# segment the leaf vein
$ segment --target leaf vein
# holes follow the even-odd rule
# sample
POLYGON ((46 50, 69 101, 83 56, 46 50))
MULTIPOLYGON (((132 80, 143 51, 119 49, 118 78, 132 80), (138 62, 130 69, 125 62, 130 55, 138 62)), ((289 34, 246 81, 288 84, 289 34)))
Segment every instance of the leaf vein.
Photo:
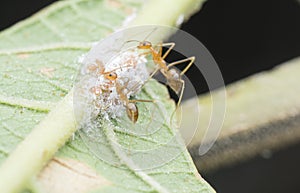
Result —
POLYGON ((104 27, 110 31, 111 32, 113 32, 114 28, 107 23, 106 23, 101 20, 99 21, 100 20, 96 20, 87 14, 83 13, 85 12, 80 11, 80 10, 77 5, 78 4, 73 3, 72 2, 71 7, 81 18, 84 18, 88 20, 93 23, 94 23, 100 27, 104 27))
POLYGON ((48 21, 47 20, 46 18, 48 17, 39 17, 39 21, 47 28, 52 32, 53 32, 58 39, 58 40, 63 41, 63 37, 62 35, 57 28, 48 21))
POLYGON ((23 136, 21 136, 16 133, 12 130, 4 123, 2 122, 1 124, 3 129, 10 133, 17 138, 24 140, 22 139, 24 139, 23 136))
POLYGON ((78 50, 87 51, 91 48, 93 44, 92 42, 88 43, 84 43, 76 42, 74 43, 55 43, 44 45, 35 46, 22 48, 18 48, 5 50, 0 50, 0 55, 5 55, 21 54, 36 53, 40 53, 46 51, 50 51, 69 50, 78 50))
POLYGON ((0 104, 5 104, 5 105, 22 107, 42 112, 48 112, 54 105, 54 103, 42 101, 37 101, 25 99, 19 98, 11 97, 0 95, 0 104))
POLYGON ((119 159, 138 177, 146 183, 155 189, 156 189, 157 192, 163 193, 167 193, 170 191, 167 191, 163 186, 162 188, 161 184, 156 181, 140 169, 134 163, 130 158, 126 156, 124 152, 121 152, 123 151, 119 149, 119 147, 114 143, 118 141, 113 130, 107 126, 108 127, 104 127, 104 132, 114 152, 119 159))

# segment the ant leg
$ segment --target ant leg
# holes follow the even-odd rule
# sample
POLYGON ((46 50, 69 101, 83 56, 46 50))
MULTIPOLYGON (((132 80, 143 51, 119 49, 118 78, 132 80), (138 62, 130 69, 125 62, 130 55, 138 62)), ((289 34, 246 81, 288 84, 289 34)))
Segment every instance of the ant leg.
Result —
POLYGON ((159 69, 160 71, 160 68, 156 68, 149 76, 148 79, 143 83, 146 84, 158 71, 159 69))
POLYGON ((185 69, 181 71, 180 75, 182 76, 191 66, 194 62, 195 61, 195 57, 193 56, 194 57, 190 57, 185 59, 170 63, 167 67, 169 68, 170 67, 180 64, 185 62, 190 61, 188 65, 184 68, 185 69))
POLYGON ((150 102, 155 103, 155 101, 153 100, 146 100, 140 99, 136 99, 134 100, 130 100, 128 101, 133 103, 142 102, 150 102))
POLYGON ((167 51, 163 54, 162 59, 165 59, 167 56, 175 46, 175 43, 173 42, 169 42, 171 43, 165 43, 161 44, 161 50, 162 48, 162 47, 166 46, 170 46, 167 51))
POLYGON ((178 101, 176 106, 176 110, 178 108, 182 100, 183 94, 185 88, 185 84, 184 80, 180 80, 180 81, 182 84, 182 86, 178 101))
MULTIPOLYGON (((189 69, 194 62, 195 61, 195 57, 191 57, 181 60, 171 63, 167 66, 169 68, 176 65, 189 61, 190 61, 188 65, 185 67, 183 71, 181 71, 180 76, 181 76, 189 69)), ((182 84, 182 86, 179 98, 177 105, 176 109, 177 108, 178 108, 181 102, 183 96, 183 92, 185 87, 185 83, 184 80, 180 79, 182 78, 180 77, 179 80, 182 84)))
MULTIPOLYGON (((175 46, 175 43, 173 42, 169 42, 171 43, 160 43, 154 46, 155 48, 159 48, 158 55, 159 56, 160 56, 162 57, 160 58, 164 60, 171 51, 175 46), (162 53, 162 48, 166 46, 170 46, 167 51, 163 54, 162 53)), ((152 53, 151 51, 150 53, 152 53)))
POLYGON ((149 76, 148 80, 145 82, 149 82, 147 81, 152 78, 158 71, 160 68, 156 68, 149 76))
POLYGON ((183 80, 179 80, 182 82, 182 87, 178 101, 176 105, 176 107, 172 113, 170 117, 170 118, 169 122, 170 120, 170 125, 172 125, 172 122, 173 118, 176 114, 177 110, 178 110, 181 103, 183 97, 183 93, 185 88, 185 82, 183 80))
MULTIPOLYGON (((161 56, 162 54, 162 47, 165 46, 171 46, 168 49, 161 58, 164 59, 170 52, 174 47, 175 45, 175 43, 172 42, 168 43, 163 43, 156 46, 159 47, 159 51, 158 55, 161 56)), ((158 68, 155 69, 150 75, 147 81, 146 82, 156 74, 158 70, 160 70, 159 66, 158 68)), ((144 53, 146 54, 150 54, 153 52, 151 51, 147 52, 144 53)))
POLYGON ((143 82, 145 83, 143 84, 145 84, 157 73, 160 68, 156 68, 149 76, 147 80, 143 82))
POLYGON ((155 46, 155 47, 159 47, 159 50, 158 55, 161 56, 162 59, 164 60, 171 51, 175 46, 175 43, 173 42, 169 42, 171 43, 161 43, 155 46), (163 54, 162 53, 162 48, 166 46, 170 46, 167 51, 163 54))

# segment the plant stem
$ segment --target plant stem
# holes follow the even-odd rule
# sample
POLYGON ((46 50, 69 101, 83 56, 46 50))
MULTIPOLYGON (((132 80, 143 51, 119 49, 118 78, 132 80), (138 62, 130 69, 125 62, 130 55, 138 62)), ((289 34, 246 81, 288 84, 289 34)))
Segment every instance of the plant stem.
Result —
POLYGON ((145 25, 149 24, 154 25, 160 25, 177 26, 177 27, 181 24, 180 20, 182 19, 187 20, 190 16, 190 15, 194 13, 200 9, 202 4, 206 1, 204 0, 152 0, 152 1, 148 3, 139 11, 138 16, 131 24, 132 25, 145 25))
MULTIPOLYGON (((190 152, 193 156, 195 163, 202 172, 211 172, 225 166, 232 165, 235 163, 249 159, 259 155, 264 155, 264 152, 269 152, 283 148, 298 142, 299 144, 300 136, 300 102, 299 97, 300 89, 299 84, 300 80, 299 76, 300 72, 300 56, 283 64, 271 70, 254 75, 227 86, 226 89, 228 94, 227 97, 226 115, 222 129, 217 141, 209 152, 203 156, 199 156, 198 150, 203 138, 203 129, 211 118, 209 113, 212 105, 210 93, 199 97, 199 102, 201 106, 201 122, 199 122, 198 128, 192 141, 189 145, 190 152)), ((183 105, 187 111, 183 111, 186 117, 192 117, 193 112, 190 107, 190 101, 185 101, 183 105)), ((193 131, 194 125, 183 127, 185 132, 188 130, 193 131), (192 129, 187 128, 192 126, 192 129)), ((212 95, 220 95, 220 91, 216 90, 212 95)))
POLYGON ((73 107, 72 92, 70 92, 62 101, 58 103, 56 107, 42 120, 24 140, 17 147, 0 167, 0 185, 1 193, 16 193, 22 190, 30 181, 28 177, 33 176, 39 172, 47 162, 54 154, 70 137, 76 130, 76 124, 73 111, 73 107))

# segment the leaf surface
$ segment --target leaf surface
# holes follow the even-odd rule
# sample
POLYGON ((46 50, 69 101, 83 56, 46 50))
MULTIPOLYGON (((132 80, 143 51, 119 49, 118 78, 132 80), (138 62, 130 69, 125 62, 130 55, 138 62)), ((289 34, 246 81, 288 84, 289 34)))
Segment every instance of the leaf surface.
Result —
MULTIPOLYGON (((75 0, 71 1, 62 1, 53 5, 30 18, 16 25, 0 34, 0 118, 1 122, 0 129, 0 165, 16 147, 47 114, 53 106, 65 96, 71 89, 75 80, 79 66, 78 59, 90 49, 92 42, 100 40, 122 26, 125 20, 142 7, 144 1, 86 0, 75 0)), ((76 192, 214 192, 212 188, 203 180, 197 172, 190 157, 175 130, 165 123, 160 131, 140 139, 126 130, 121 130, 117 127, 103 122, 103 126, 99 129, 107 143, 94 143, 97 148, 117 160, 118 164, 110 164, 96 157, 75 133, 75 140, 70 140, 56 155, 53 159, 38 176, 35 183, 28 188, 32 192, 76 192), (146 170, 136 170, 136 166, 147 161, 151 163, 161 159, 162 151, 157 154, 139 155, 132 158, 127 157, 113 142, 117 142, 125 146, 139 148, 146 150, 153 146, 164 147, 162 150, 167 154, 172 151, 180 153, 159 167, 146 170), (177 139, 169 143, 165 143, 171 139, 177 139), (143 156, 150 158, 145 160, 143 156)), ((158 111, 169 116, 173 112, 174 104, 169 100, 166 88, 152 80, 144 89, 141 97, 160 100, 158 111)))

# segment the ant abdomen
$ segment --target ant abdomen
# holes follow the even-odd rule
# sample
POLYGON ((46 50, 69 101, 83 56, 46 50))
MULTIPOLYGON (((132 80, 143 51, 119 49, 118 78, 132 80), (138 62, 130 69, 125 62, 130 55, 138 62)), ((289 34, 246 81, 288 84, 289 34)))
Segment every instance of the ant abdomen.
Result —
POLYGON ((138 109, 135 103, 128 103, 128 104, 126 109, 128 118, 134 123, 136 123, 138 119, 138 109))
POLYGON ((181 80, 177 79, 167 79, 167 85, 177 94, 179 94, 181 91, 183 86, 183 82, 181 80))
POLYGON ((170 86, 171 89, 177 94, 179 94, 182 88, 183 84, 180 74, 181 73, 177 70, 173 68, 170 69, 166 72, 167 76, 167 85, 170 86))

